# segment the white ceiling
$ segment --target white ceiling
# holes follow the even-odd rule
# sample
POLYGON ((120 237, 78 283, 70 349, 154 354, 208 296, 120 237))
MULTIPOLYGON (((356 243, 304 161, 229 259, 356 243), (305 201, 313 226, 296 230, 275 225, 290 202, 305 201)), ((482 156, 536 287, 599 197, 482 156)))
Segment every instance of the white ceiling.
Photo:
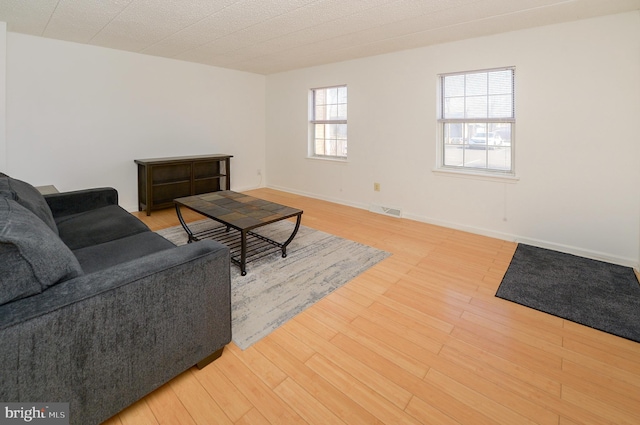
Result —
POLYGON ((266 74, 497 33, 640 9, 640 0, 0 0, 0 21, 7 22, 8 31, 28 34, 252 72, 266 74))

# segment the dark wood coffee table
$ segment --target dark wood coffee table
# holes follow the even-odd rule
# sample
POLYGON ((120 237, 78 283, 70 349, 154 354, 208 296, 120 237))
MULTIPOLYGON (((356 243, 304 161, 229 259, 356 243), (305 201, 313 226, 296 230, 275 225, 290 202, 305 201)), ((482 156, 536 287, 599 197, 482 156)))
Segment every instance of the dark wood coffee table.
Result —
POLYGON ((215 239, 230 247, 231 251, 231 260, 240 267, 242 276, 246 275, 246 265, 249 259, 254 260, 272 252, 275 247, 281 251, 283 258, 287 256, 286 248, 298 232, 303 211, 232 191, 218 191, 198 195, 179 198, 174 200, 176 211, 181 224, 188 235, 188 243, 205 238, 215 239), (260 227, 296 216, 296 223, 292 233, 287 240, 281 243, 252 231, 260 227), (207 232, 194 233, 185 222, 180 211, 180 207, 185 207, 225 225, 207 232), (231 232, 230 229, 234 229, 239 232, 231 232))

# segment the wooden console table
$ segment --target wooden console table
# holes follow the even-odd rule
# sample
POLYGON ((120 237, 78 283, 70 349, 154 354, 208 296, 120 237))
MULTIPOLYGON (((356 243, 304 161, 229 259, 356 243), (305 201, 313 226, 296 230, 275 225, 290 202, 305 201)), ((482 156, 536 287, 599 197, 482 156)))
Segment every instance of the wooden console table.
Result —
POLYGON ((173 207, 173 200, 177 198, 224 190, 230 190, 230 159, 233 155, 215 154, 211 155, 142 159, 135 159, 138 169, 138 205, 139 211, 146 211, 146 215, 150 215, 152 210, 173 207))

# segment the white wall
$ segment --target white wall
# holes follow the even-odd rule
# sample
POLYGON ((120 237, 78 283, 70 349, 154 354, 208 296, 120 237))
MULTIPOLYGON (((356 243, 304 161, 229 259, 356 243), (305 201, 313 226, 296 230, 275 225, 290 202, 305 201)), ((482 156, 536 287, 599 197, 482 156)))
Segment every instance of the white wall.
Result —
POLYGON ((637 267, 640 262, 640 154, 640 13, 633 12, 485 37, 267 76, 267 154, 268 186, 366 208, 372 203, 402 208, 405 217, 538 245, 637 267), (510 183, 446 176, 432 172, 436 162, 437 74, 497 67, 516 66, 516 171, 519 181, 510 183), (307 159, 307 101, 309 88, 347 83, 349 92, 349 162, 345 164, 307 159), (381 192, 373 192, 373 181, 381 183, 381 192))
POLYGON ((6 155, 6 40, 7 34, 6 27, 6 23, 0 21, 0 170, 4 170, 7 166, 6 155))
POLYGON ((255 170, 265 168, 265 76, 138 54, 8 32, 7 37, 7 116, 6 170, 8 174, 36 185, 54 184, 61 191, 109 185, 119 190, 121 206, 129 210, 137 209, 137 174, 134 159, 214 153, 231 154, 232 189, 241 190, 258 186, 262 183, 255 170))

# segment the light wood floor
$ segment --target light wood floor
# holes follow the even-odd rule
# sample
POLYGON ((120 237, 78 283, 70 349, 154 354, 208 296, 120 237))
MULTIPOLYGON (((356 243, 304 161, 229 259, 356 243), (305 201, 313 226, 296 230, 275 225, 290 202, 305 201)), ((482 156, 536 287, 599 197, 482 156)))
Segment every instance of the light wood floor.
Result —
MULTIPOLYGON (((516 244, 431 225, 379 215, 361 210, 263 188, 248 194, 302 209, 304 225, 389 251, 394 254, 344 286, 245 351, 231 343, 220 358, 202 370, 192 368, 108 421, 108 425, 149 424, 418 424, 640 424, 640 345, 493 297, 515 249, 516 244)), ((177 225, 174 210, 138 215, 154 229, 177 225)))

